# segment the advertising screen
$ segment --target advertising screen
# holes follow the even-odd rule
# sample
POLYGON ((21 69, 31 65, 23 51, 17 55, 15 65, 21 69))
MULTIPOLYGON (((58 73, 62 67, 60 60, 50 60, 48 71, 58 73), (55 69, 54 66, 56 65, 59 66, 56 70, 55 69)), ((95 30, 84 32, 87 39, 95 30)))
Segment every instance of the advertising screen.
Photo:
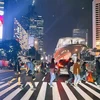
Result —
POLYGON ((0 16, 0 41, 2 39, 3 29, 3 16, 0 16))

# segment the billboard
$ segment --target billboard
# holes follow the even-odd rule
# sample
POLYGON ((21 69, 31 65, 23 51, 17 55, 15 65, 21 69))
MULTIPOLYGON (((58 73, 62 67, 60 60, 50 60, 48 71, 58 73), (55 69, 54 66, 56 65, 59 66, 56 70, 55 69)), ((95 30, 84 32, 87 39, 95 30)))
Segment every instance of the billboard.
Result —
POLYGON ((2 39, 3 35, 3 17, 4 16, 0 15, 0 41, 2 39))
POLYGON ((4 21, 4 17, 3 19, 4 15, 4 0, 3 0, 1 1, 0 2, 0 40, 2 40, 3 36, 3 30, 4 22, 3 24, 4 21))

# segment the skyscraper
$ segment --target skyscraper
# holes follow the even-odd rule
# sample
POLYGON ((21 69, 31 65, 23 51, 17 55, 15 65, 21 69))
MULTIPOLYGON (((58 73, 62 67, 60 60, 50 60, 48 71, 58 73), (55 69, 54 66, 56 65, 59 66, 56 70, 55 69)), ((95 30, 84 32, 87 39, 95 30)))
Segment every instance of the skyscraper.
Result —
MULTIPOLYGON (((35 48, 36 46, 36 50, 40 52, 38 53, 43 53, 44 48, 43 47, 43 34, 44 36, 43 30, 44 28, 43 27, 44 21, 41 15, 40 17, 35 11, 35 6, 31 5, 29 5, 29 10, 27 11, 29 11, 26 16, 22 16, 21 20, 20 21, 20 22, 22 26, 27 32, 29 35, 29 37, 35 37, 33 38, 34 40, 34 44, 33 42, 34 46, 35 48), (37 42, 39 43, 36 43, 37 42)), ((32 42, 32 38, 30 38, 31 40, 32 42)))
POLYGON ((88 42, 88 29, 73 29, 73 37, 77 37, 85 39, 86 43, 87 46, 88 42))
POLYGON ((28 48, 28 42, 29 44, 28 38, 28 34, 18 21, 15 19, 14 22, 14 39, 18 41, 20 44, 22 50, 27 50, 28 48))
POLYGON ((92 18, 94 19, 92 19, 93 33, 93 48, 95 48, 100 49, 100 0, 93 0, 92 11, 92 18))

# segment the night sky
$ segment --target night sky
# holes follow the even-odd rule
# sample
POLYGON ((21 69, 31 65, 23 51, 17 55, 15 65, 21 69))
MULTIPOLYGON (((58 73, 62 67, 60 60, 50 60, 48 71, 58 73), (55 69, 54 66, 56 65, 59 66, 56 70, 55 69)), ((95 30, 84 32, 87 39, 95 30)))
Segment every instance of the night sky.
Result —
MULTIPOLYGON (((44 46, 47 53, 48 54, 53 54, 56 47, 57 41, 58 43, 59 38, 65 37, 72 36, 72 31, 74 28, 78 28, 89 29, 89 45, 90 47, 92 43, 91 38, 92 40, 92 0, 36 0, 35 5, 35 10, 39 15, 43 16, 44 20, 44 46)), ((27 13, 27 10, 25 10, 23 11, 27 13)), ((26 0, 27 2, 32 0, 26 0)))
MULTIPOLYGON (((44 34, 45 32, 44 39, 44 43, 45 49, 47 53, 47 54, 51 54, 53 53, 59 38, 70 36, 72 36, 72 30, 75 28, 82 28, 89 29, 89 40, 91 40, 92 30, 92 0, 36 0, 35 4, 37 13, 43 16, 45 22, 44 25, 44 34)), ((91 42, 93 41, 89 41, 89 45, 91 46, 91 42)))

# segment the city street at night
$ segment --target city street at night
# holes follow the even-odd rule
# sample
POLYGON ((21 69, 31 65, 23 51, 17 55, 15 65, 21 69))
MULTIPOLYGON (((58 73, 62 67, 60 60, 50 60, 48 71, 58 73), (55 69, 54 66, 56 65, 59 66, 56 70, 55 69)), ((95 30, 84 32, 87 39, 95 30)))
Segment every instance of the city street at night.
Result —
POLYGON ((35 84, 36 86, 36 90, 34 91, 30 90, 28 83, 25 88, 26 89, 21 90, 17 85, 17 82, 15 81, 10 85, 9 86, 7 82, 13 77, 14 73, 13 71, 4 71, 0 70, 0 100, 100 100, 100 88, 99 88, 95 85, 92 83, 88 83, 90 82, 84 83, 85 82, 80 83, 77 87, 72 86, 68 84, 66 86, 65 81, 66 80, 68 79, 68 76, 66 75, 59 76, 58 80, 53 82, 53 87, 51 87, 48 85, 49 79, 49 74, 46 75, 46 76, 41 73, 37 73, 36 76, 35 84))
POLYGON ((100 100, 100 0, 0 0, 0 100, 100 100))

